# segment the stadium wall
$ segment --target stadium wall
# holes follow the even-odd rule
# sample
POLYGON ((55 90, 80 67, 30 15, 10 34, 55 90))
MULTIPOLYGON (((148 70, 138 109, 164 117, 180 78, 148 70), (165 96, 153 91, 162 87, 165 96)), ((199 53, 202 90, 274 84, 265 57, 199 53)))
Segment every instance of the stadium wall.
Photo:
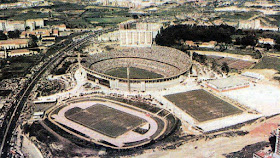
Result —
MULTIPOLYGON (((166 88, 171 87, 175 85, 180 83, 183 79, 183 76, 178 76, 177 78, 162 80, 164 81, 155 82, 157 81, 152 82, 148 82, 144 80, 137 82, 130 82, 130 90, 135 91, 133 90, 140 91, 146 91, 157 90, 161 90, 166 88)), ((124 90, 128 90, 128 82, 124 82, 117 80, 110 80, 110 88, 124 90)))
MULTIPOLYGON (((171 87, 178 84, 184 80, 184 74, 181 74, 179 75, 167 78, 155 79, 151 79, 147 80, 143 79, 131 79, 130 82, 130 90, 135 91, 133 90, 140 91, 144 91, 161 90, 166 88, 171 87)), ((109 83, 109 88, 123 90, 128 90, 128 81, 125 79, 120 79, 116 77, 106 75, 95 72, 88 68, 84 67, 88 74, 88 76, 90 75, 91 77, 88 77, 88 79, 94 82, 99 82, 96 80, 107 80, 109 83)))

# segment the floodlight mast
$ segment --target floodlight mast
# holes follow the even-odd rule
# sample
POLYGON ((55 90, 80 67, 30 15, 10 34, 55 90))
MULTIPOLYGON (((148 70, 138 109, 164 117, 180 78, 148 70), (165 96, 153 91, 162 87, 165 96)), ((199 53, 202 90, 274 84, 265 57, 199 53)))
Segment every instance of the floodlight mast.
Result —
POLYGON ((130 84, 130 65, 128 63, 127 70, 127 76, 128 88, 129 93, 131 89, 130 84))

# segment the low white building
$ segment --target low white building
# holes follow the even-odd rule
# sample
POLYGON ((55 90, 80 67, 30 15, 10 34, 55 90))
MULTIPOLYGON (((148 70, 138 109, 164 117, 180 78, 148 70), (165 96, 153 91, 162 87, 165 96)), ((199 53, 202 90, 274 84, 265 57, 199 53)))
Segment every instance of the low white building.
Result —
POLYGON ((32 119, 35 120, 39 120, 43 118, 45 113, 46 112, 35 112, 33 115, 32 119))
POLYGON ((10 57, 15 56, 30 55, 31 54, 30 50, 26 49, 14 49, 16 50, 11 50, 8 54, 8 56, 12 56, 10 57))
POLYGON ((98 38, 99 41, 118 41, 119 39, 119 35, 120 37, 119 32, 120 31, 115 31, 113 32, 108 32, 110 33, 103 34, 100 36, 98 38))
POLYGON ((211 41, 209 42, 204 42, 198 45, 199 47, 204 48, 214 48, 216 46, 217 42, 215 41, 211 41))
POLYGON ((250 85, 249 81, 241 77, 243 76, 230 76, 232 77, 225 78, 214 80, 209 80, 206 85, 210 88, 214 90, 219 92, 223 92, 233 90, 249 87, 250 85))
POLYGON ((56 29, 62 32, 67 30, 66 25, 65 24, 61 24, 59 25, 53 25, 52 28, 55 29, 56 29))
POLYGON ((25 25, 27 28, 27 25, 30 29, 31 30, 35 30, 36 28, 40 28, 44 26, 44 21, 41 17, 40 19, 29 19, 25 21, 25 25))
POLYGON ((258 41, 258 43, 262 44, 266 44, 275 45, 275 40, 270 38, 259 38, 258 41))
POLYGON ((5 31, 13 31, 18 30, 23 31, 27 28, 25 27, 29 27, 31 31, 37 29, 35 28, 40 28, 44 26, 44 19, 40 18, 41 19, 36 19, 20 20, 0 20, 0 30, 5 31))

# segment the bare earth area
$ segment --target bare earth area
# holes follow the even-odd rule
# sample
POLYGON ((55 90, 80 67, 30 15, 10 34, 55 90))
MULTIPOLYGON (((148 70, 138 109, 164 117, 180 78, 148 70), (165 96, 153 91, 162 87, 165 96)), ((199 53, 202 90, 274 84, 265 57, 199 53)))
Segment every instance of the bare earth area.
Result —
POLYGON ((249 131, 249 134, 244 136, 230 137, 221 137, 208 140, 203 139, 198 141, 187 143, 173 150, 157 151, 146 153, 136 157, 141 158, 147 158, 145 157, 154 158, 159 158, 157 157, 164 158, 178 157, 191 158, 219 158, 226 157, 223 155, 241 150, 246 146, 264 141, 268 143, 270 134, 274 130, 275 130, 278 125, 280 119, 280 115, 274 117, 267 120, 258 120, 252 124, 247 126, 242 127, 240 130, 249 131))

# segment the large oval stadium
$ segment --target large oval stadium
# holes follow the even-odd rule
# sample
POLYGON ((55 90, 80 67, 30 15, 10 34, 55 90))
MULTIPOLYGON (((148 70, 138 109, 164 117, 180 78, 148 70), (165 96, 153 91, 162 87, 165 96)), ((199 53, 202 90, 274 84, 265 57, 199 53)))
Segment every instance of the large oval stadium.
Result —
POLYGON ((87 58, 83 58, 82 63, 83 67, 88 73, 88 78, 98 82, 111 88, 125 90, 140 90, 142 91, 163 89, 167 87, 171 86, 181 81, 181 77, 186 74, 189 70, 191 66, 191 60, 187 54, 179 50, 167 47, 158 46, 154 46, 150 48, 131 48, 115 49, 107 53, 97 53, 87 58))

